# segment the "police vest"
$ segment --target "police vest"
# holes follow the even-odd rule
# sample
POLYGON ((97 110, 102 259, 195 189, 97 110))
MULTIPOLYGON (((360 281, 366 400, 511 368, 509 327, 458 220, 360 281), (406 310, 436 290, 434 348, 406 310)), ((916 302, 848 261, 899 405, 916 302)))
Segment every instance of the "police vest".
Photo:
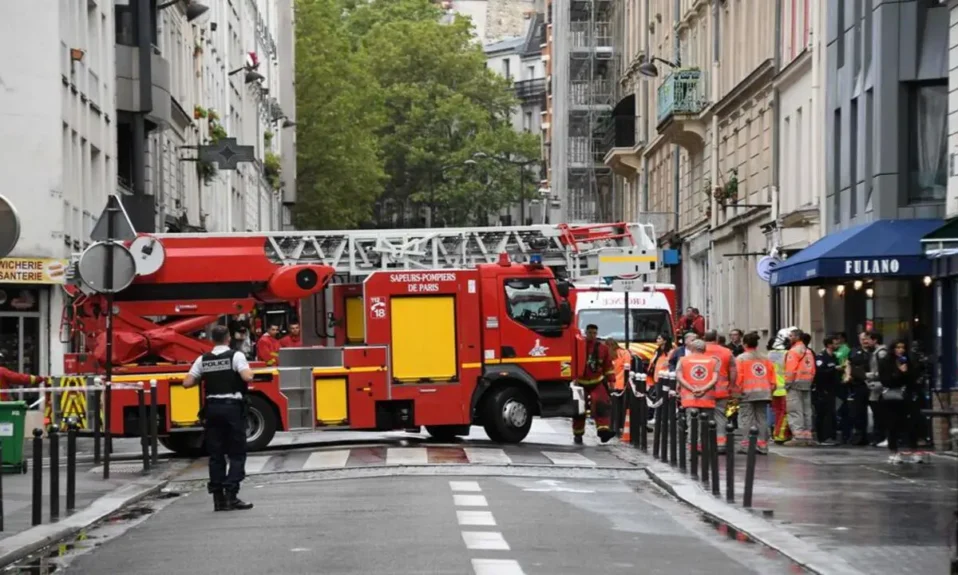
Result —
POLYGON ((244 394, 248 391, 246 382, 242 380, 240 374, 233 369, 232 360, 236 351, 232 349, 219 354, 207 353, 202 356, 201 364, 202 378, 206 396, 232 394, 237 393, 244 394))

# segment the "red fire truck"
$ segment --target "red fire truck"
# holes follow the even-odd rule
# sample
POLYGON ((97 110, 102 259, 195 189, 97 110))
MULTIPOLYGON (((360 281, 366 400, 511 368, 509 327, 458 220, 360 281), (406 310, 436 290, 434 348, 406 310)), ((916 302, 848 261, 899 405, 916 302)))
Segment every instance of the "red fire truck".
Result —
MULTIPOLYGON (((425 428, 433 437, 448 438, 468 434, 471 425, 481 425, 493 441, 519 442, 528 434, 533 416, 570 417, 578 409, 570 387, 584 350, 568 301, 571 283, 602 248, 648 247, 648 262, 657 260, 651 236, 643 226, 619 223, 576 226, 556 225, 462 229, 142 235, 128 246, 138 261, 138 275, 130 286, 114 296, 114 383, 156 382, 160 434, 165 447, 183 454, 202 450, 199 389, 180 385, 193 360, 213 347, 201 334, 209 326, 241 313, 280 318, 272 324, 302 318, 305 347, 281 349, 278 367, 252 361, 256 379, 251 385, 248 436, 250 450, 264 449, 278 430, 385 430, 425 428)), ((105 301, 73 273, 67 289, 73 298, 64 318, 72 339, 85 351, 67 355, 65 373, 90 377, 103 373, 105 362, 105 301)), ((136 436, 139 429, 137 394, 127 388, 112 391, 111 433, 136 436)))

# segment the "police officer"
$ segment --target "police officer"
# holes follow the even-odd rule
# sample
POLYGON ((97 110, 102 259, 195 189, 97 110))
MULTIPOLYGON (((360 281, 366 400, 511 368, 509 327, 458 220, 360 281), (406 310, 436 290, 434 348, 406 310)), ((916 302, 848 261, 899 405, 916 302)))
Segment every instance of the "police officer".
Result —
POLYGON ((243 510, 253 508, 252 504, 241 501, 237 496, 241 482, 245 475, 246 447, 246 398, 249 382, 253 381, 253 374, 244 354, 231 348, 229 329, 225 326, 215 326, 211 335, 214 346, 211 351, 197 358, 183 384, 183 388, 189 388, 202 381, 204 397, 203 415, 201 419, 205 420, 205 433, 206 445, 209 456, 209 476, 208 491, 214 495, 214 511, 243 510), (229 470, 227 471, 227 456, 229 460, 229 470))
POLYGON ((842 373, 836 353, 838 342, 837 337, 829 336, 824 339, 825 346, 822 352, 816 356, 816 369, 813 384, 813 403, 815 407, 815 429, 818 443, 824 445, 836 445, 836 402, 841 384, 842 373))

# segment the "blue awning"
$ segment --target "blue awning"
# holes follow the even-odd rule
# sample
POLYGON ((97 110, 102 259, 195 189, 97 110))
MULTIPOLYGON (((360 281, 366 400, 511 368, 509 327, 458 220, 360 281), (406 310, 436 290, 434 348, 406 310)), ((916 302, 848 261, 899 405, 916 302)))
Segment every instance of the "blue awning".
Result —
POLYGON ((899 220, 880 220, 845 229, 828 235, 774 267, 770 280, 773 287, 835 283, 860 279, 924 276, 931 272, 931 263, 923 254, 921 239, 927 234, 942 225, 943 221, 939 219, 903 219, 899 220))

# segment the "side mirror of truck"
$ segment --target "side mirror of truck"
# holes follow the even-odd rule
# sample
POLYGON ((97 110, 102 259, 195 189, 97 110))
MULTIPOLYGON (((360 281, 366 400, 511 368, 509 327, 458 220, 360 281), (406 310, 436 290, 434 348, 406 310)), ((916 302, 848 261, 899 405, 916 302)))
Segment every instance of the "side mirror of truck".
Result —
POLYGON ((562 298, 566 298, 569 296, 571 288, 570 284, 565 280, 558 280, 556 284, 557 291, 562 298))
POLYGON ((564 326, 570 325, 572 322, 572 311, 570 305, 566 300, 558 304, 558 315, 560 323, 564 326))

